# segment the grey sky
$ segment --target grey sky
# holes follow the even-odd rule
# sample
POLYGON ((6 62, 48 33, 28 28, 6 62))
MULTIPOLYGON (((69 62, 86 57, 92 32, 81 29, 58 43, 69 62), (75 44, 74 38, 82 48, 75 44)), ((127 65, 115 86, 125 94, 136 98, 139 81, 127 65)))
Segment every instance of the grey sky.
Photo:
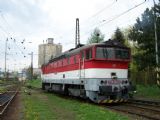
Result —
POLYGON ((74 46, 75 30, 75 19, 78 17, 80 20, 80 28, 81 42, 85 44, 88 38, 95 27, 99 27, 103 34, 105 34, 105 38, 106 40, 110 38, 116 28, 117 27, 124 28, 134 23, 137 17, 140 17, 141 13, 148 7, 154 6, 152 0, 146 0, 146 3, 131 11, 117 19, 107 24, 100 26, 103 20, 107 21, 113 18, 117 15, 127 10, 144 1, 145 0, 116 0, 99 0, 0 0, 0 45, 1 43, 0 52, 0 62, 1 60, 0 68, 4 69, 4 47, 5 41, 8 36, 9 40, 8 43, 8 47, 7 64, 7 68, 14 70, 18 70, 23 68, 29 66, 30 62, 30 56, 27 54, 33 51, 34 53, 34 67, 37 67, 38 59, 37 61, 38 45, 40 44, 49 37, 53 37, 55 43, 61 43, 63 46, 63 51, 69 49, 74 46))

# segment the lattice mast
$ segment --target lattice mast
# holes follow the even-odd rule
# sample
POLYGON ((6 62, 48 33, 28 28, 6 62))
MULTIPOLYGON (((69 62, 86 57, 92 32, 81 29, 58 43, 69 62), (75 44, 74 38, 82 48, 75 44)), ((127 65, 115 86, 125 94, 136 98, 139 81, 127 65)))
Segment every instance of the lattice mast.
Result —
POLYGON ((75 40, 75 46, 76 48, 79 44, 80 46, 80 35, 79 22, 79 18, 76 18, 76 27, 75 40))

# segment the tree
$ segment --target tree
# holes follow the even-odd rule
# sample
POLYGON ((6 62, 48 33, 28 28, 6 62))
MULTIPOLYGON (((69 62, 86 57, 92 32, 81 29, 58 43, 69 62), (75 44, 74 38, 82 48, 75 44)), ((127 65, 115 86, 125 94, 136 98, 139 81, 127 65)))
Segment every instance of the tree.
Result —
POLYGON ((123 44, 125 44, 125 39, 123 33, 120 29, 120 28, 117 27, 117 28, 113 36, 113 39, 115 39, 119 41, 123 44))
POLYGON ((89 44, 94 43, 98 43, 102 41, 104 41, 104 34, 102 34, 100 30, 97 28, 95 28, 93 32, 90 37, 90 39, 89 37, 87 43, 89 44))
MULTIPOLYGON (((155 44, 154 27, 154 19, 153 10, 156 10, 156 15, 160 15, 160 4, 155 6, 157 7, 155 8, 149 9, 147 8, 142 15, 141 18, 137 18, 136 22, 132 28, 129 33, 129 38, 133 41, 137 43, 137 48, 139 52, 136 53, 133 57, 133 58, 136 62, 139 70, 142 70, 149 67, 149 68, 154 67, 155 67, 156 63, 155 58, 155 44)), ((157 22, 156 20, 157 28, 157 36, 159 41, 160 39, 160 18, 157 17, 157 22)), ((158 44, 158 48, 160 48, 160 41, 158 44)), ((159 51, 159 55, 160 57, 160 53, 159 51)))

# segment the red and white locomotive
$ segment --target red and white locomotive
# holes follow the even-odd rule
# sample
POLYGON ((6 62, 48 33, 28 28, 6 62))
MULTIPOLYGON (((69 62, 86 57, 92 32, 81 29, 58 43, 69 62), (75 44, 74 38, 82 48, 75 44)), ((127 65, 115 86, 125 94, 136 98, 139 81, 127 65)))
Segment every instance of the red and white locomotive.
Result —
POLYGON ((119 102, 126 101, 129 97, 129 93, 132 92, 130 83, 128 80, 128 68, 130 60, 130 49, 126 47, 116 40, 111 40, 101 43, 96 43, 75 48, 65 52, 58 56, 50 60, 47 64, 43 65, 41 69, 42 71, 42 90, 50 90, 74 96, 78 96, 80 97, 87 98, 96 103, 104 103, 119 102))

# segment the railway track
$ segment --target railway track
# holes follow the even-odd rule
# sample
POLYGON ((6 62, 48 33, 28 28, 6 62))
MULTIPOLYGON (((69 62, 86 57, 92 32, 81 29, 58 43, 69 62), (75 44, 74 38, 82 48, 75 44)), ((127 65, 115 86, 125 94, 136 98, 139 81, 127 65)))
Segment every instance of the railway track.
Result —
POLYGON ((147 100, 137 99, 130 99, 129 102, 132 103, 138 104, 141 105, 145 105, 152 106, 156 106, 160 107, 160 101, 147 100))
POLYGON ((135 100, 130 100, 129 102, 125 104, 125 103, 120 105, 108 106, 107 107, 107 108, 121 112, 123 112, 129 114, 136 115, 142 118, 153 120, 160 120, 160 102, 156 101, 141 100, 137 100, 133 99, 135 100))
POLYGON ((5 93, 0 95, 0 118, 1 118, 7 109, 11 102, 12 102, 18 91, 18 89, 14 91, 10 91, 6 92, 5 93))

